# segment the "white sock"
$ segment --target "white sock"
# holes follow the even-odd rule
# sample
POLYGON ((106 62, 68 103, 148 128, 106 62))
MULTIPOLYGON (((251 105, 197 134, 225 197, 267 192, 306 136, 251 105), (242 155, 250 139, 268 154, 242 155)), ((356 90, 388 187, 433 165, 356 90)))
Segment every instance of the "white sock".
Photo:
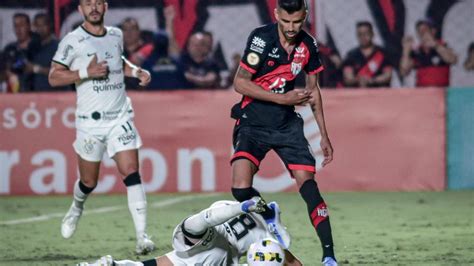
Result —
POLYGON ((199 235, 205 232, 209 228, 214 226, 219 225, 227 221, 232 218, 244 213, 241 206, 243 204, 235 202, 234 204, 217 206, 208 208, 186 219, 184 223, 184 227, 186 231, 194 235, 199 235))
POLYGON ((83 209, 84 205, 84 203, 86 200, 89 194, 86 194, 82 192, 79 186, 79 179, 76 181, 74 185, 73 194, 73 200, 74 206, 80 209, 83 209))
POLYGON ((127 192, 128 204, 129 210, 132 216, 135 227, 137 238, 141 237, 145 234, 147 210, 146 209, 147 206, 146 197, 142 184, 135 184, 137 185, 127 186, 127 192))
POLYGON ((142 262, 138 262, 129 260, 122 260, 120 261, 114 261, 115 265, 126 266, 143 266, 143 263, 142 262))

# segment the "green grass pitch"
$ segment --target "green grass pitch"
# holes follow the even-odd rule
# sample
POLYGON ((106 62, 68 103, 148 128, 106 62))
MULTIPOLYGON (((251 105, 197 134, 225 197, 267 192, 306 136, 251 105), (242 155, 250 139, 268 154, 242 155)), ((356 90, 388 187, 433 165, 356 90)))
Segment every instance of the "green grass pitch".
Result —
MULTIPOLYGON (((417 193, 395 192, 380 193, 354 192, 325 193, 324 197, 328 203, 338 259, 341 265, 474 265, 474 191, 450 192, 421 192, 417 193)), ((60 232, 60 223, 71 202, 71 196, 4 197, 0 197, 0 265, 70 265, 82 261, 92 261, 103 255, 110 254, 119 259, 146 259, 163 254, 171 249, 171 234, 175 225, 185 217, 202 209, 219 199, 232 199, 230 194, 148 194, 148 230, 158 248, 149 256, 137 256, 133 254, 135 244, 133 224, 127 208, 126 195, 92 195, 86 203, 86 213, 81 219, 75 235, 69 240, 62 239, 60 232), (30 220, 35 217, 39 220, 30 220)), ((266 201, 277 200, 282 208, 282 218, 292 236, 292 252, 302 260, 305 265, 320 265, 321 249, 314 230, 310 224, 305 205, 299 195, 295 193, 264 194, 266 201)))

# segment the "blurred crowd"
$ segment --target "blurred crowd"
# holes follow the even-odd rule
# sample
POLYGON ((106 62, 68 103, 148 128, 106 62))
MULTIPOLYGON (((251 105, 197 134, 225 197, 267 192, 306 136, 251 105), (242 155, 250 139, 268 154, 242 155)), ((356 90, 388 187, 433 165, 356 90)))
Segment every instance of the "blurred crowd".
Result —
MULTIPOLYGON (((323 88, 353 88, 362 87, 367 88, 390 87, 393 74, 403 78, 416 70, 416 86, 448 86, 450 66, 457 63, 457 56, 447 43, 438 37, 438 28, 428 19, 422 19, 415 25, 419 44, 416 48, 413 36, 406 36, 402 42, 402 55, 395 59, 389 56, 384 48, 374 43, 374 30, 370 22, 360 20, 355 27, 358 44, 343 57, 334 49, 319 42, 320 56, 325 69, 320 76, 320 83, 323 88)), ((124 44, 124 56, 133 63, 150 71, 152 75, 152 81, 147 88, 141 88, 136 79, 126 78, 127 89, 146 90, 201 89, 226 89, 231 87, 233 78, 240 61, 240 55, 236 53, 227 69, 216 59, 212 32, 198 31, 191 34, 182 49, 178 44, 175 37, 174 26, 175 12, 172 6, 164 8, 165 31, 157 33, 141 30, 138 21, 131 17, 124 19, 119 26, 123 30, 124 44)), ((16 13, 13 17, 14 32, 17 40, 9 44, 0 53, 0 92, 14 93, 19 92, 59 91, 75 90, 73 87, 52 88, 48 82, 48 76, 50 64, 59 42, 53 32, 52 22, 47 14, 41 13, 34 16, 32 23, 30 17, 23 13, 16 13)), ((463 64, 466 71, 474 71, 474 42, 469 46, 467 59, 463 64)), ((297 78, 297 86, 304 86, 304 74, 297 78)))

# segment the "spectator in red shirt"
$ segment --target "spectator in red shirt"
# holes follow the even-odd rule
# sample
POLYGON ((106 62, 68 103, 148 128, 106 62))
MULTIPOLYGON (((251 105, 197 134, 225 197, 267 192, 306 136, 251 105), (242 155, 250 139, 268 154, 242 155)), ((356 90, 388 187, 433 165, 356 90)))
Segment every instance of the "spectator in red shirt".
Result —
POLYGON ((366 21, 362 21, 357 23, 356 29, 359 46, 351 50, 347 55, 343 64, 343 76, 345 85, 352 87, 386 87, 390 85, 392 74, 392 68, 383 49, 373 43, 373 36, 374 38, 373 28, 370 22, 366 21))
POLYGON ((400 74, 403 76, 407 76, 414 67, 417 70, 416 77, 416 87, 437 86, 444 87, 449 86, 450 74, 450 65, 457 63, 457 55, 447 45, 443 40, 435 38, 437 31, 432 21, 425 19, 417 22, 416 26, 417 34, 420 44, 419 48, 413 49, 414 38, 410 36, 405 37, 402 42, 403 50, 402 57, 400 63, 400 74))

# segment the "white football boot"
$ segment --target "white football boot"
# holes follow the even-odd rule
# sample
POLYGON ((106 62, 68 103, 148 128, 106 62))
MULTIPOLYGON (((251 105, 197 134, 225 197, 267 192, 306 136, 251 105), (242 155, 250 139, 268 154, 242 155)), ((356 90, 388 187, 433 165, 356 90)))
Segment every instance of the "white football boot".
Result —
POLYGON ((114 264, 114 263, 113 259, 111 255, 107 255, 100 258, 100 259, 92 263, 84 262, 78 263, 77 266, 113 266, 114 264))
POLYGON ((82 214, 82 209, 75 207, 74 203, 73 203, 63 219, 61 227, 61 233, 63 237, 63 238, 67 239, 71 237, 74 233, 76 230, 78 222, 82 214))
POLYGON ((289 249, 290 244, 291 240, 290 236, 286 229, 286 228, 282 223, 280 218, 280 214, 281 212, 277 203, 275 202, 270 202, 268 205, 269 208, 273 209, 275 214, 273 218, 269 219, 265 219, 268 226, 269 231, 273 234, 278 242, 282 245, 284 249, 289 249))
POLYGON ((322 262, 322 265, 325 266, 338 266, 337 262, 331 257, 325 257, 322 262))
POLYGON ((154 243, 147 234, 143 234, 142 236, 137 239, 136 250, 136 254, 141 255, 145 255, 149 253, 155 249, 155 245, 154 243))

